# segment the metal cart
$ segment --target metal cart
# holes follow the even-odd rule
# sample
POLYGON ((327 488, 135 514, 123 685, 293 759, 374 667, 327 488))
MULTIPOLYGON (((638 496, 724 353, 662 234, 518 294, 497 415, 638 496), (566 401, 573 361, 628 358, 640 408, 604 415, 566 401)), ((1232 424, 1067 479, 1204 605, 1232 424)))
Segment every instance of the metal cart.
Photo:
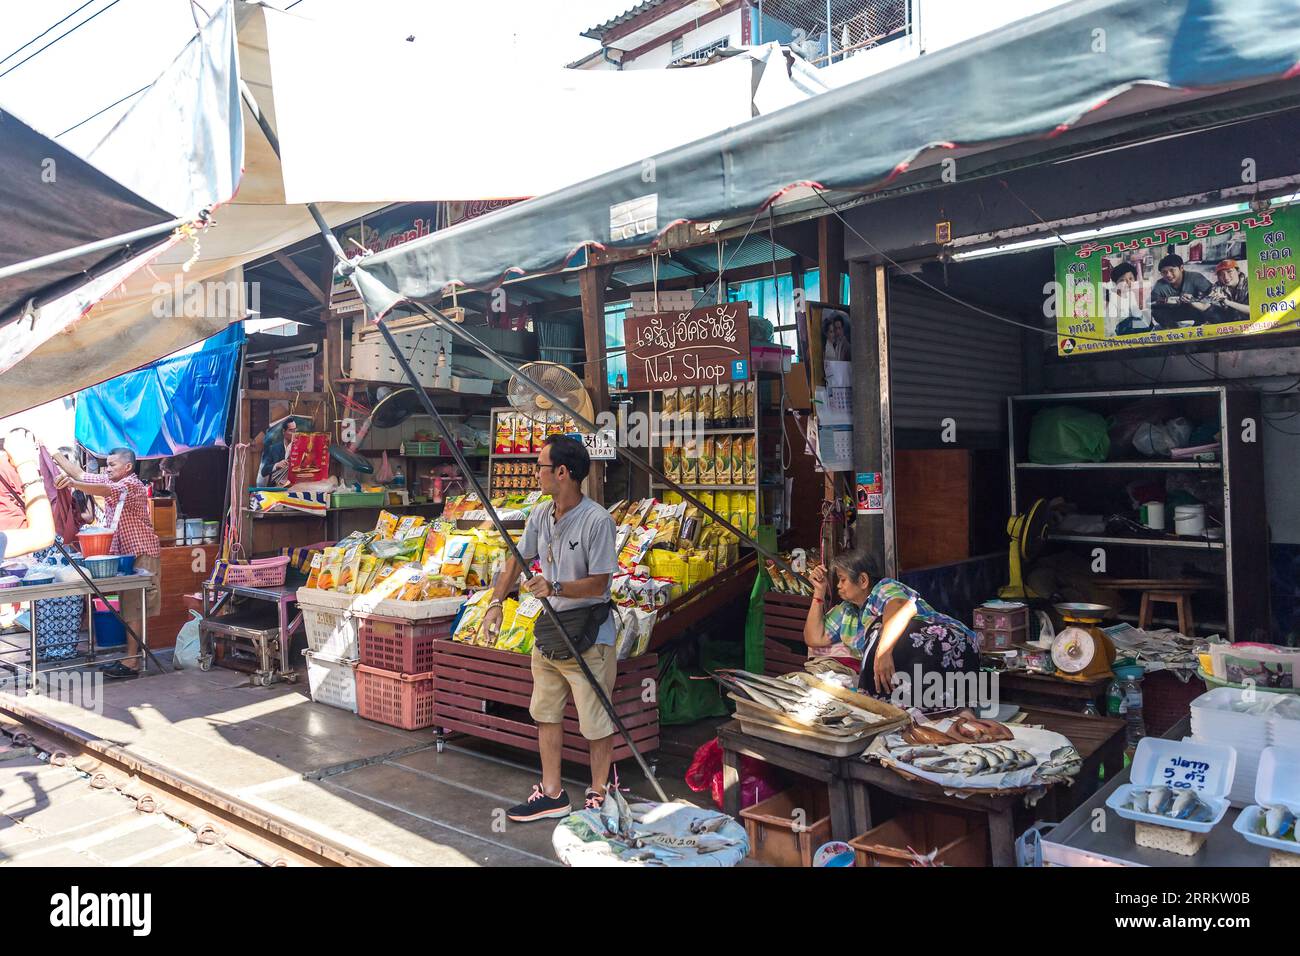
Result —
POLYGON ((203 620, 200 625, 200 670, 208 671, 216 661, 216 650, 219 645, 223 651, 221 666, 252 673, 255 681, 263 686, 270 686, 277 678, 287 682, 296 682, 299 676, 294 670, 290 655, 293 634, 302 622, 301 612, 290 613, 290 605, 296 605, 296 587, 263 587, 216 585, 206 582, 203 586, 203 620), (252 604, 221 614, 235 596, 275 605, 274 611, 252 604))

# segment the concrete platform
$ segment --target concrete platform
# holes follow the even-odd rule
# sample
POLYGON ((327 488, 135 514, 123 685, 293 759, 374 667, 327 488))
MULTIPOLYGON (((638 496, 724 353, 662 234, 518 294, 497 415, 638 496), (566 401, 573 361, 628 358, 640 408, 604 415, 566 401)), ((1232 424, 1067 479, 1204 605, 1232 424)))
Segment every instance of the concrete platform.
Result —
MULTIPOLYGON (((0 710, 76 738, 84 746, 219 797, 244 815, 264 815, 274 826, 321 840, 338 862, 386 865, 559 865, 551 848, 552 823, 514 824, 505 819, 505 809, 524 798, 539 777, 535 756, 455 741, 437 754, 433 731, 406 732, 364 720, 350 713, 309 701, 305 682, 253 688, 241 673, 216 669, 209 672, 184 671, 102 683, 90 709, 50 696, 0 694, 0 710)), ((642 778, 627 766, 623 784, 639 791, 642 778)), ((680 780, 682 767, 665 776, 678 781, 669 796, 688 795, 680 780)), ((566 782, 571 798, 579 800, 587 781, 566 782)), ((9 851, 21 855, 20 842, 9 851)))

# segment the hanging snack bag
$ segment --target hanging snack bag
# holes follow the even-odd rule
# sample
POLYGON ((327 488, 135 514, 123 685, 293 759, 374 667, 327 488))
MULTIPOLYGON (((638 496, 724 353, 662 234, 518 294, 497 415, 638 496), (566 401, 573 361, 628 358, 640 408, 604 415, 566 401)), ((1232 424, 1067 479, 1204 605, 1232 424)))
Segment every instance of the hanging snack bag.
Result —
POLYGON ((530 428, 531 436, 530 442, 531 446, 530 451, 533 453, 540 453, 545 442, 546 436, 546 423, 543 421, 533 421, 530 428))
POLYGON ((679 410, 679 388, 670 388, 663 391, 663 399, 662 416, 667 419, 678 414, 679 410))
POLYGON ((530 454, 532 450, 531 443, 532 421, 522 414, 515 416, 513 449, 512 454, 530 454))
POLYGON ((310 589, 314 589, 318 588, 318 583, 324 556, 324 551, 313 554, 311 561, 308 578, 307 582, 305 586, 310 589))
POLYGON ((744 427, 752 427, 756 421, 757 415, 757 385, 756 381, 751 380, 745 383, 746 398, 745 409, 745 418, 744 427))
POLYGON ((691 386, 680 388, 679 405, 679 416, 682 420, 693 421, 698 412, 696 387, 691 386))
POLYGON ((716 480, 716 440, 712 437, 705 437, 702 444, 703 449, 698 468, 698 481, 703 484, 713 484, 716 480))
POLYGON ((747 474, 745 451, 745 439, 741 436, 735 436, 732 441, 731 462, 732 484, 744 484, 750 481, 747 474))
POLYGON ((498 414, 494 449, 496 454, 512 454, 514 450, 514 415, 507 413, 498 414))
POLYGON ((669 480, 680 483, 682 479, 682 449, 675 445, 666 445, 663 452, 664 472, 669 480))
POLYGON ((715 387, 711 385, 703 385, 698 387, 697 414, 706 427, 712 427, 715 411, 715 387))
POLYGON ((713 427, 724 428, 732 427, 732 385, 723 383, 715 386, 714 418, 713 427))
POLYGON ((729 414, 731 419, 731 427, 746 427, 746 391, 748 383, 744 382, 737 382, 732 384, 731 399, 731 406, 729 414))
POLYGON ((685 443, 683 451, 680 484, 694 484, 699 482, 699 466, 700 446, 697 440, 690 440, 685 443))
POLYGON ((724 485, 733 484, 732 469, 732 453, 733 437, 729 435, 718 439, 717 445, 715 475, 717 484, 724 485))
POLYGON ((744 439, 744 449, 743 453, 744 467, 744 481, 748 484, 755 484, 758 478, 757 455, 757 440, 755 436, 750 436, 744 439))

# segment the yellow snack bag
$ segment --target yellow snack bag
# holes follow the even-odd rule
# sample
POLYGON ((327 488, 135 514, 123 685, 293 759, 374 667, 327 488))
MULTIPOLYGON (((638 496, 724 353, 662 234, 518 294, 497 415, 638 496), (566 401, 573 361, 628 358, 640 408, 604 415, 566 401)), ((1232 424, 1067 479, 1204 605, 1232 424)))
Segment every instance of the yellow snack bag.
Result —
POLYGON ((716 469, 716 440, 712 437, 705 437, 703 441, 703 449, 698 468, 698 481, 703 484, 711 484, 718 480, 716 469))
POLYGON ((318 582, 323 561, 323 552, 318 552, 312 556, 307 583, 305 586, 310 589, 314 589, 318 587, 318 582))
POLYGON ((664 389, 663 396, 663 404, 662 415, 667 416, 677 415, 679 409, 679 389, 676 388, 664 389))
POLYGON ((682 484, 694 484, 699 482, 699 443, 693 439, 686 443, 684 448, 681 469, 681 476, 678 480, 682 484))
POLYGON ((699 386, 697 405, 697 413, 707 428, 714 423, 715 393, 715 386, 711 385, 699 386))
POLYGON ((746 400, 745 425, 752 425, 756 419, 756 414, 757 383, 752 380, 745 383, 746 389, 746 400))
POLYGON ((729 416, 734 427, 745 427, 746 413, 746 403, 748 383, 739 381, 732 386, 729 416))
POLYGON ((696 388, 692 386, 680 388, 679 403, 679 415, 683 418, 693 418, 697 413, 697 393, 696 388))
POLYGON ((732 452, 733 438, 729 435, 719 439, 717 445, 715 475, 717 484, 733 484, 732 461, 732 452))
POLYGON ((531 429, 531 451, 534 453, 540 453, 545 443, 546 437, 546 423, 542 421, 533 421, 531 429))
POLYGON ((531 420, 520 414, 516 419, 514 429, 513 454, 529 454, 532 450, 532 424, 531 420))
POLYGON ((663 457, 665 474, 671 481, 682 482, 682 449, 675 445, 669 445, 664 448, 663 457))
POLYGON ((737 484, 746 483, 750 480, 747 476, 745 450, 745 440, 740 436, 735 436, 732 441, 730 466, 732 483, 737 484))
POLYGON ((495 449, 495 454, 512 454, 514 450, 514 414, 502 413, 497 418, 495 449))
POLYGON ((756 439, 753 435, 744 440, 744 464, 745 482, 751 484, 756 483, 758 473, 756 439))
POLYGON ((732 388, 731 384, 717 384, 715 388, 715 395, 713 423, 714 427, 730 427, 732 418, 731 412, 732 388))
POLYGON ((379 536, 385 538, 393 538, 399 523, 399 516, 385 510, 380 512, 375 529, 379 536))

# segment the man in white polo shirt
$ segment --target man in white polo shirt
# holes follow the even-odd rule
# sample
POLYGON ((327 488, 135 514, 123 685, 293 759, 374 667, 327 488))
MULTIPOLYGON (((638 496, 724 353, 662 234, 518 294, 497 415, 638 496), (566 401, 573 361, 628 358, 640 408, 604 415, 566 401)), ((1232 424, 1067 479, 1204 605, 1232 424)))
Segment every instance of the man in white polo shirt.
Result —
MULTIPOLYGON (((582 494, 581 483, 590 470, 590 457, 581 443, 565 436, 550 436, 536 463, 541 490, 553 499, 533 509, 518 549, 525 561, 540 560, 541 571, 522 586, 529 595, 547 598, 558 613, 592 607, 590 630, 595 640, 581 655, 608 695, 612 693, 616 675, 615 622, 609 611, 611 577, 617 568, 614 522, 606 510, 582 494)), ((571 693, 578 713, 580 730, 590 746, 591 785, 586 792, 586 806, 597 807, 604 801, 616 728, 576 660, 538 639, 532 653, 533 690, 529 712, 537 724, 543 773, 530 798, 507 812, 509 819, 520 822, 567 816, 573 809, 561 783, 563 712, 571 693)), ((502 621, 501 605, 523 571, 512 558, 497 579, 483 626, 494 635, 502 621)), ((538 622, 539 636, 548 623, 544 615, 538 622)), ((581 639, 581 634, 569 631, 572 638, 581 639)))

